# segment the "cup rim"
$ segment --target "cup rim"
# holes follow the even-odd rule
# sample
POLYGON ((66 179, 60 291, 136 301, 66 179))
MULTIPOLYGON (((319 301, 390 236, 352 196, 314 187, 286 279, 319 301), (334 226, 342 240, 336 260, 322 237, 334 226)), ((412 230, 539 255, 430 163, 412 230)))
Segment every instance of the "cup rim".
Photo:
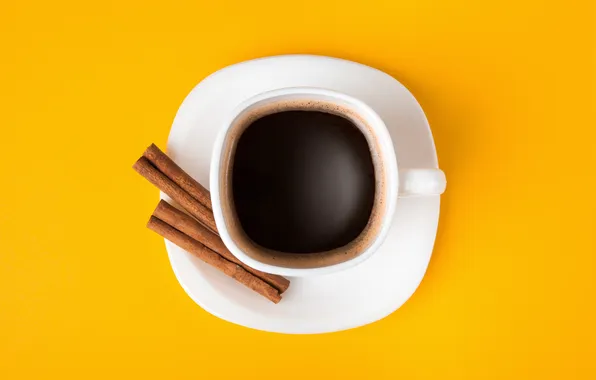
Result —
POLYGON ((228 249, 241 261, 255 269, 274 274, 300 277, 326 274, 340 271, 362 263, 376 251, 386 238, 395 212, 398 190, 398 175, 397 162, 393 144, 388 130, 383 120, 372 108, 362 101, 344 93, 317 87, 288 87, 260 93, 249 98, 237 105, 223 125, 216 138, 211 158, 209 179, 213 212, 216 224, 221 238, 228 249), (379 222, 380 227, 373 239, 371 244, 355 257, 342 262, 326 266, 306 268, 297 268, 274 265, 260 261, 243 252, 231 236, 227 227, 221 206, 220 182, 222 153, 229 131, 239 117, 258 103, 285 95, 314 95, 323 96, 342 101, 352 105, 366 114, 365 118, 373 130, 381 148, 385 168, 386 204, 384 214, 379 222))

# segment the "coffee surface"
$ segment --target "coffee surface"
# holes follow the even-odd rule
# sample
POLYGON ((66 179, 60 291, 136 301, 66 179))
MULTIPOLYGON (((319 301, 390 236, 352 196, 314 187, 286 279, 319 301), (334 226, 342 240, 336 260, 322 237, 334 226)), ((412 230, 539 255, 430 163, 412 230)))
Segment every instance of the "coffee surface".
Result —
POLYGON ((367 224, 372 210, 375 194, 375 179, 372 159, 366 138, 352 122, 340 116, 314 111, 287 111, 265 116, 253 122, 240 136, 233 161, 232 190, 235 208, 241 225, 248 237, 261 246, 278 251, 297 253, 309 253, 325 251, 343 246, 357 237, 367 224))

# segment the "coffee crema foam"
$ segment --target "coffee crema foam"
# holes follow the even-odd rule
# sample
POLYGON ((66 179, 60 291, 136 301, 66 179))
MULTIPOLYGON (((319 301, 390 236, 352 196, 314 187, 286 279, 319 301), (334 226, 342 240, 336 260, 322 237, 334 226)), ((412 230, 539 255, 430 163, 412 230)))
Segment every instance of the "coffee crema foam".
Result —
POLYGON ((386 210, 386 204, 385 199, 387 195, 384 166, 381 157, 381 149, 373 130, 359 114, 347 106, 322 100, 302 99, 297 98, 273 101, 267 104, 256 104, 241 113, 233 122, 227 133, 223 146, 221 159, 219 184, 220 192, 220 202, 225 225, 231 238, 240 250, 253 259, 266 264, 291 268, 312 268, 329 266, 348 261, 358 256, 371 246, 378 236, 386 210), (244 231, 235 210, 232 186, 232 173, 236 147, 240 137, 253 122, 265 116, 286 111, 318 111, 332 114, 346 118, 358 128, 365 137, 369 147, 373 164, 375 179, 375 192, 373 205, 368 222, 359 235, 346 245, 325 252, 302 253, 282 252, 269 249, 260 246, 250 239, 244 231))

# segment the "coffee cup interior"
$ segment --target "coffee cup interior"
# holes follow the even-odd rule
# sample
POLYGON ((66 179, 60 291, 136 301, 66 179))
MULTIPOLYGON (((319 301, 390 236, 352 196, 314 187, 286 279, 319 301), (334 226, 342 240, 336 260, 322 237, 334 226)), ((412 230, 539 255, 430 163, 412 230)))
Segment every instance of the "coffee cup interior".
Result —
POLYGON ((378 238, 388 211, 388 187, 386 159, 377 131, 378 125, 367 116, 366 111, 349 101, 316 94, 294 94, 265 99, 250 105, 235 117, 226 132, 222 146, 218 180, 220 209, 227 235, 235 247, 253 260, 267 265, 289 268, 313 268, 329 266, 349 261, 363 254, 378 238))

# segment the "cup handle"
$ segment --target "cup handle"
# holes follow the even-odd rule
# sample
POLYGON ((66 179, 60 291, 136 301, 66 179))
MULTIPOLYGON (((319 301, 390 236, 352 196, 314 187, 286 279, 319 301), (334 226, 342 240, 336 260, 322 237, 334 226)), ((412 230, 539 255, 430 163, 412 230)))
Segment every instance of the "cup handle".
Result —
POLYGON ((442 194, 445 190, 446 186, 446 178, 444 172, 439 169, 403 169, 399 171, 399 197, 425 196, 442 194))

